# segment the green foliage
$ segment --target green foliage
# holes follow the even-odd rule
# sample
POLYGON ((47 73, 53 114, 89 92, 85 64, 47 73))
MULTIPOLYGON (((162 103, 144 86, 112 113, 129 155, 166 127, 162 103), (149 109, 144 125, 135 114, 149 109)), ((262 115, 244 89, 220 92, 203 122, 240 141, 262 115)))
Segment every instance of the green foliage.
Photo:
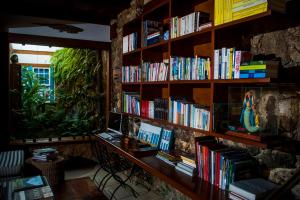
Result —
POLYGON ((95 51, 86 49, 77 49, 65 48, 55 52, 52 57, 51 62, 54 67, 54 76, 56 83, 56 96, 57 106, 63 108, 67 116, 59 126, 60 130, 65 134, 69 134, 73 135, 79 133, 84 134, 98 127, 100 118, 99 115, 99 101, 101 101, 97 86, 97 75, 101 72, 100 68, 101 68, 100 62, 97 61, 97 56, 95 51))
POLYGON ((84 49, 73 49, 65 48, 55 52, 52 57, 51 64, 54 68, 54 77, 56 84, 55 94, 56 98, 56 103, 46 103, 46 99, 42 93, 45 88, 33 71, 22 68, 22 100, 21 119, 18 128, 18 133, 15 137, 31 138, 42 137, 51 137, 69 135, 74 135, 87 134, 98 128, 102 119, 99 113, 102 110, 100 105, 105 95, 99 93, 101 86, 97 85, 97 77, 101 75, 101 66, 97 58, 95 51, 84 49))
POLYGON ((22 89, 21 96, 22 104, 22 108, 26 118, 30 120, 35 116, 40 113, 42 107, 45 103, 45 99, 41 94, 40 96, 40 91, 45 88, 39 83, 39 79, 36 77, 35 73, 23 67, 22 70, 22 89))

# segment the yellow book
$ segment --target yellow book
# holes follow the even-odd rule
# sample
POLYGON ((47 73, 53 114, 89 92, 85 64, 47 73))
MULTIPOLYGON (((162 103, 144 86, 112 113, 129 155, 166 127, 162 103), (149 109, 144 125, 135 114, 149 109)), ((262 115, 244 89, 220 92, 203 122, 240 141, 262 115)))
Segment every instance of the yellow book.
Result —
POLYGON ((224 17, 223 23, 229 22, 232 21, 232 0, 225 0, 224 3, 224 15, 223 19, 224 17))
POLYGON ((215 17, 215 25, 218 25, 223 23, 224 9, 223 5, 224 3, 223 1, 225 0, 216 0, 215 3, 215 12, 216 10, 215 17))
POLYGON ((235 20, 247 17, 261 13, 266 12, 268 7, 267 8, 267 3, 263 3, 265 4, 262 4, 256 7, 237 12, 233 12, 233 16, 232 14, 233 20, 235 20))
POLYGON ((254 65, 240 66, 240 71, 245 70, 253 70, 266 69, 266 64, 261 64, 263 65, 254 65))
POLYGON ((207 71, 208 78, 210 81, 210 59, 208 58, 205 63, 205 67, 207 71))
POLYGON ((220 18, 219 20, 220 16, 219 10, 220 4, 220 0, 215 0, 214 9, 214 24, 216 25, 220 24, 220 18))

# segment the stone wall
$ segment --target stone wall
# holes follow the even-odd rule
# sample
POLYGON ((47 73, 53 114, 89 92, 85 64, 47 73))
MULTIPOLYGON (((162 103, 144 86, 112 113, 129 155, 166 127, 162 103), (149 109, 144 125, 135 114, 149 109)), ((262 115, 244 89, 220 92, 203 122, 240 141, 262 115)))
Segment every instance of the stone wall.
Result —
MULTIPOLYGON (((277 84, 264 88, 262 93, 258 102, 257 108, 263 120, 263 126, 271 125, 279 131, 274 134, 288 137, 294 140, 300 140, 300 91, 298 85, 292 84, 277 84)), ((253 54, 275 54, 276 58, 280 56, 284 70, 295 69, 300 71, 300 27, 293 28, 255 36, 251 40, 251 50, 253 54)), ((258 160, 263 169, 264 176, 275 182, 280 184, 282 180, 287 180, 293 174, 300 164, 299 156, 294 154, 275 149, 262 149, 225 140, 223 142, 228 145, 246 149, 258 160)), ((111 101, 113 110, 117 111, 121 111, 121 79, 120 72, 122 64, 122 26, 126 23, 132 20, 139 15, 141 10, 139 7, 141 4, 140 0, 133 0, 130 8, 119 14, 118 19, 112 22, 117 24, 117 37, 112 39, 112 64, 113 76, 112 99, 111 101)), ((194 137, 202 135, 199 133, 192 133, 188 131, 177 128, 175 130, 175 148, 188 152, 195 153, 194 137)), ((155 178, 154 179, 157 191, 158 190, 168 199, 178 199, 185 198, 182 194, 155 178)), ((141 120, 129 118, 129 127, 125 127, 131 136, 136 136, 139 125, 141 120)), ((299 190, 299 186, 294 190, 296 195, 299 190)))

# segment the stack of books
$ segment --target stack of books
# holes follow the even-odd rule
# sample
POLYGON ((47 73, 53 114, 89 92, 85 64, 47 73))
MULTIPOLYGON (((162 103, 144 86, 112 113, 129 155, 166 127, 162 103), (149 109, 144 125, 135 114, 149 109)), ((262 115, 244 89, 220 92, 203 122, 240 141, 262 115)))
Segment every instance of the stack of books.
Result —
POLYGON ((169 152, 164 151, 160 151, 156 154, 156 158, 157 158, 165 162, 170 165, 175 166, 176 166, 176 164, 179 160, 180 162, 180 157, 176 156, 176 155, 169 152))
POLYGON ((54 160, 57 159, 58 153, 56 149, 54 148, 44 148, 40 149, 36 149, 33 151, 33 155, 32 159, 38 161, 45 161, 45 162, 50 160, 54 160))
POLYGON ((150 20, 145 20, 143 23, 144 32, 143 35, 144 35, 143 42, 144 47, 154 44, 161 41, 162 37, 163 27, 162 28, 162 23, 158 21, 150 20))
POLYGON ((190 156, 182 155, 180 156, 181 160, 181 161, 177 163, 177 166, 176 164, 175 169, 182 172, 187 175, 192 177, 196 175, 196 164, 195 160, 190 156))
POLYGON ((260 178, 256 178, 254 179, 248 179, 235 182, 229 185, 229 198, 231 199, 238 200, 242 200, 246 199, 248 200, 263 199, 267 194, 279 186, 269 181, 260 178))

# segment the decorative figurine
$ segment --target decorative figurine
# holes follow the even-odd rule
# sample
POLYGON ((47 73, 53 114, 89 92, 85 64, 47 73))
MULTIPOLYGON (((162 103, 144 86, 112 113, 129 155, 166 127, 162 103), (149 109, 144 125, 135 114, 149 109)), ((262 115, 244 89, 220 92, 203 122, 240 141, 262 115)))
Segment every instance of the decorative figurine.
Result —
POLYGON ((244 101, 243 102, 243 106, 240 118, 240 122, 245 129, 251 133, 257 132, 259 129, 259 117, 256 111, 255 104, 255 97, 254 92, 253 90, 249 90, 249 91, 245 93, 244 101))

